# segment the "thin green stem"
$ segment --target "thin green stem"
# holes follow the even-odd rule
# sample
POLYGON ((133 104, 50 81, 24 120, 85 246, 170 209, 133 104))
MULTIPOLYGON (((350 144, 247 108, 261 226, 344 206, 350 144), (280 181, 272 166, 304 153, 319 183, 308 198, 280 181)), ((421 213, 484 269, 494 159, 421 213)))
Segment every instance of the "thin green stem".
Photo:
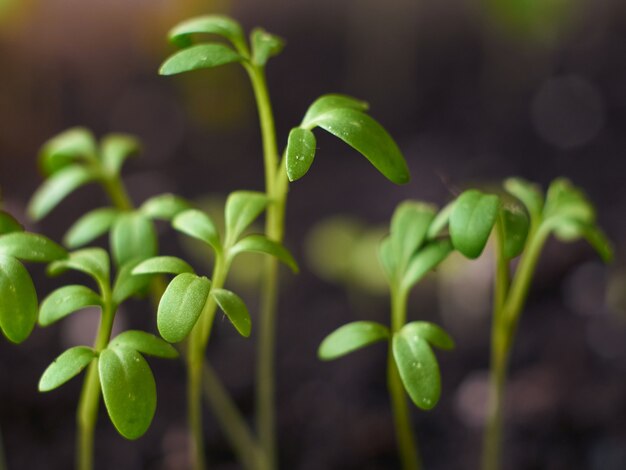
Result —
POLYGON ((502 453, 504 407, 506 380, 508 363, 518 323, 541 251, 549 232, 540 226, 538 230, 532 229, 528 236, 525 249, 510 287, 507 292, 503 286, 508 283, 508 268, 505 275, 503 267, 505 263, 502 241, 502 233, 498 235, 497 266, 493 321, 491 343, 491 359, 489 389, 489 400, 487 412, 487 423, 484 434, 483 443, 482 470, 499 470, 502 453), (505 296, 501 297, 504 290, 505 296))
MULTIPOLYGON (((392 345, 389 341, 387 377, 398 448, 401 463, 403 470, 419 470, 421 466, 421 461, 417 447, 416 440, 411 424, 407 397, 393 356, 392 345)), ((407 292, 401 289, 391 288, 391 335, 400 330, 406 322, 407 292)))
POLYGON ((115 175, 109 176, 108 174, 104 176, 102 181, 104 189, 115 207, 124 211, 132 210, 133 206, 132 202, 119 176, 115 175))
MULTIPOLYGON (((98 370, 98 360, 96 359, 89 365, 83 385, 77 413, 78 435, 76 465, 79 470, 89 470, 93 469, 94 441, 100 395, 100 382, 98 370)), ((107 346, 110 339, 116 308, 112 300, 110 287, 102 284, 100 287, 103 300, 103 307, 99 326, 94 346, 95 351, 99 353, 107 346)))
MULTIPOLYGON (((257 396, 257 434, 262 448, 267 459, 263 468, 267 470, 276 468, 275 381, 275 345, 278 290, 278 261, 272 257, 265 260, 260 306, 260 321, 258 342, 256 390, 257 396)), ((266 191, 270 201, 266 217, 266 235, 274 241, 282 242, 284 235, 284 222, 286 203, 287 183, 282 174, 284 170, 278 167, 278 155, 273 114, 263 67, 247 64, 246 69, 250 77, 258 109, 263 145, 266 191)))
POLYGON ((223 385, 219 379, 215 370, 205 361, 203 372, 203 381, 205 397, 220 425, 233 446, 235 453, 243 467, 247 470, 255 470, 265 459, 264 455, 255 438, 251 433, 248 425, 245 421, 223 385))

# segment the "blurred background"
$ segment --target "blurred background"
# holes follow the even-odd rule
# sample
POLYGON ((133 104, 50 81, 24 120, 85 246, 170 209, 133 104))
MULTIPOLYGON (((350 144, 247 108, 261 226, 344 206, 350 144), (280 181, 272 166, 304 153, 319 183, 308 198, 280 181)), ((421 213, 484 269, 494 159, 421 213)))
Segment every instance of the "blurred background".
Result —
MULTIPOLYGON (((291 186, 286 240, 304 268, 297 278, 284 271, 278 330, 278 397, 281 469, 398 469, 385 380, 385 347, 379 344, 332 363, 319 363, 315 352, 322 338, 340 325, 358 318, 388 322, 388 300, 379 274, 376 248, 396 204, 409 197, 443 205, 468 185, 495 185, 507 176, 518 175, 546 186, 555 176, 567 176, 597 204, 599 221, 615 244, 617 261, 606 268, 585 244, 548 243, 537 272, 511 361, 503 469, 626 469, 626 5, 622 0, 298 0, 0 0, 0 181, 4 206, 30 228, 60 240, 67 227, 85 211, 108 203, 98 187, 83 187, 37 226, 26 219, 25 206, 41 179, 36 166, 37 149, 48 138, 73 125, 89 126, 98 136, 115 131, 137 134, 145 143, 143 155, 127 164, 125 178, 134 202, 168 190, 213 207, 233 189, 263 189, 260 138, 252 94, 243 71, 236 65, 169 78, 157 76, 158 66, 172 50, 165 40, 167 30, 178 21, 198 14, 225 13, 238 18, 247 29, 258 25, 287 39, 287 49, 269 63, 268 78, 281 143, 315 97, 328 92, 346 93, 370 101, 372 114, 394 135, 412 170, 413 182, 399 188, 384 180, 365 160, 336 139, 318 133, 318 157, 307 177, 291 186)), ((492 263, 488 249, 483 259, 470 264, 453 257, 414 291, 408 317, 441 323, 458 342, 455 352, 440 354, 444 392, 438 408, 428 413, 412 410, 426 469, 478 469, 488 366, 492 263)), ((37 394, 37 382, 44 368, 66 347, 92 341, 95 316, 85 312, 35 334, 19 348, 0 339, 0 424, 9 469, 68 469, 72 464, 79 379, 50 394, 37 394)), ((137 443, 123 440, 102 413, 97 433, 96 460, 98 469, 178 469, 187 466, 183 366, 177 361, 151 361, 157 380, 159 404, 152 428, 137 443)), ((208 356, 243 410, 252 420, 255 338, 243 341, 229 326, 218 323, 208 356)), ((239 469, 220 431, 207 411, 206 424, 211 469, 239 469)), ((155 315, 146 301, 133 301, 121 312, 120 323, 154 332, 155 315)), ((245 295, 255 320, 256 261, 238 267, 231 285, 245 295)), ((162 226, 161 252, 189 257, 201 271, 209 268, 196 251, 162 226)), ((46 279, 41 266, 30 266, 41 298, 63 281, 46 279)))

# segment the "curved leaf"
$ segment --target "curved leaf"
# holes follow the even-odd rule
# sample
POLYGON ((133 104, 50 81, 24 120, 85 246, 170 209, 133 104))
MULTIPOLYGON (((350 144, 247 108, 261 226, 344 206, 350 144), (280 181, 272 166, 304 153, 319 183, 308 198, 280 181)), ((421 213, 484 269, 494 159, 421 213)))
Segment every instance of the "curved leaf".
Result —
POLYGON ((402 153, 393 139, 379 123, 366 114, 351 108, 339 108, 331 110, 316 117, 308 126, 318 126, 342 140, 366 157, 386 178, 397 184, 406 184, 410 179, 410 174, 402 153))
POLYGON ((199 44, 182 50, 169 57, 162 65, 159 71, 159 75, 172 75, 199 69, 211 68, 231 63, 241 62, 246 59, 229 47, 224 45, 215 43, 216 44, 199 44))
POLYGON ((57 171, 53 174, 36 190, 31 199, 28 206, 28 214, 32 219, 39 220, 46 216, 53 209, 67 196, 75 190, 85 184, 98 179, 97 173, 90 169, 83 166, 71 165, 63 168, 57 171))
POLYGON ((393 282, 395 279, 397 269, 396 264, 395 255, 392 248, 391 238, 388 236, 381 241, 379 251, 379 259, 383 269, 383 271, 388 281, 393 282))
POLYGON ((28 337, 36 323, 38 306, 37 295, 32 281, 26 269, 17 259, 0 255, 0 328, 8 339, 15 343, 20 343, 28 337))
POLYGON ((0 210, 0 235, 16 232, 20 232, 24 230, 20 223, 12 216, 8 213, 0 210))
POLYGON ((11 256, 22 260, 38 262, 49 262, 65 258, 68 254, 61 246, 44 236, 27 232, 15 232, 0 236, 0 255, 11 256))
POLYGON ((524 248, 530 227, 530 221, 528 215, 523 208, 515 204, 505 204, 501 210, 501 216, 502 226, 504 233, 504 255, 507 259, 511 259, 521 254, 524 248))
POLYGON ((492 229, 497 219, 500 203, 498 196, 485 194, 477 190, 467 190, 460 195, 456 201, 450 219, 450 234, 454 247, 467 258, 474 259, 480 256, 487 242, 492 229))
MULTIPOLYGON (((403 271, 414 253, 421 246, 425 239, 430 225, 436 214, 436 209, 434 206, 415 201, 403 201, 396 209, 392 217, 390 231, 390 237, 391 247, 397 268, 403 271)), ((399 271, 398 276, 404 274, 399 271)))
POLYGON ((236 241, 239 237, 263 211, 266 207, 268 203, 268 198, 264 193, 253 191, 234 191, 228 197, 225 206, 225 215, 226 237, 232 242, 236 241))
POLYGON ((551 219, 566 219, 585 224, 594 224, 596 215, 593 206, 582 191, 565 178, 557 178, 550 185, 547 192, 543 215, 545 221, 551 219))
POLYGON ((450 202, 436 214, 428 229, 427 238, 431 240, 437 238, 441 233, 449 222, 450 216, 454 209, 454 205, 456 202, 456 200, 450 202))
POLYGON ((248 337, 251 331, 251 320, 246 306, 242 299, 234 293, 225 289, 212 289, 210 294, 229 319, 238 332, 243 336, 248 337))
POLYGON ((147 355, 164 358, 174 358, 178 357, 178 352, 172 345, 154 335, 138 330, 129 330, 123 332, 113 339, 109 344, 109 348, 114 349, 121 347, 130 348, 147 355))
POLYGON ((425 339, 403 329, 393 335, 392 345, 393 355, 402 382, 412 401, 420 408, 426 410, 432 409, 437 403, 441 394, 441 381, 439 367, 435 356, 431 348, 425 339))
POLYGON ((110 237, 111 249, 116 265, 119 266, 133 259, 144 259, 155 256, 158 252, 157 243, 157 235, 153 224, 149 219, 139 212, 129 212, 127 213, 122 213, 117 217, 111 230, 110 237))
POLYGON ((417 336, 427 341, 431 345, 443 350, 450 350, 454 349, 455 345, 454 341, 447 332, 437 325, 429 322, 420 321, 416 321, 405 324, 401 330, 402 334, 408 337, 417 336))
POLYGON ((137 154, 141 151, 141 142, 134 136, 127 134, 116 133, 106 135, 101 142, 101 157, 103 166, 109 173, 118 175, 126 159, 137 154))
POLYGON ((143 274, 174 274, 176 275, 184 273, 195 273, 194 269, 185 261, 179 258, 171 256, 158 256, 160 257, 155 257, 144 260, 135 267, 132 272, 134 275, 143 274))
POLYGON ((281 244, 269 239, 263 235, 249 235, 238 242, 230 251, 230 255, 234 257, 237 254, 243 252, 252 252, 268 254, 275 257, 286 265, 296 274, 299 270, 297 263, 289 251, 281 244))
POLYGON ((307 173, 314 159, 316 148, 316 140, 314 134, 308 129, 297 127, 291 130, 288 137, 288 141, 286 151, 286 169, 289 181, 296 181, 307 173))
POLYGON ((301 127, 305 127, 310 128, 312 123, 317 117, 335 109, 346 108, 364 112, 368 110, 369 106, 367 102, 345 95, 339 94, 326 94, 315 100, 309 107, 302 121, 301 127))
POLYGON ((191 207, 190 203, 184 199, 173 194, 166 193, 166 194, 157 195, 145 201, 140 208, 139 211, 147 217, 154 219, 158 219, 162 220, 171 221, 175 216, 191 207))
POLYGON ((82 272, 92 277, 100 284, 108 284, 109 280, 109 258, 107 252, 100 248, 86 248, 70 253, 68 258, 63 260, 53 262, 48 267, 48 273, 53 276, 60 274, 69 269, 82 272))
POLYGON ((90 289, 81 285, 69 285, 55 290, 42 301, 39 312, 39 324, 42 326, 47 326, 61 319, 74 312, 90 306, 102 306, 102 300, 100 296, 90 289))
POLYGON ((168 39, 174 44, 179 47, 187 47, 192 44, 191 35, 196 34, 213 34, 221 36, 227 39, 237 47, 245 44, 245 38, 244 33, 240 25, 234 19, 221 15, 204 15, 206 16, 195 17, 184 21, 175 26, 168 34, 168 39))
POLYGON ((389 340, 389 329, 385 326, 375 322, 365 321, 357 321, 342 326, 327 336, 320 345, 318 351, 318 357, 322 360, 332 360, 340 357, 374 343, 389 340))
POLYGON ((412 256, 408 264, 406 271, 402 280, 402 287, 407 290, 411 288, 429 272, 446 259, 453 249, 452 242, 448 239, 442 239, 433 241, 429 243, 412 256))
POLYGON ((96 352, 91 348, 83 346, 78 346, 69 349, 64 352, 53 361, 44 372, 39 381, 38 388, 39 392, 47 392, 57 388, 70 380, 77 375, 97 357, 96 352))
POLYGON ((533 221, 539 221, 543 210, 544 201, 542 193, 538 185, 529 182, 521 178, 509 178, 504 181, 504 189, 510 194, 514 196, 522 202, 526 208, 533 221))
POLYGON ((41 169, 45 175, 50 175, 63 168, 75 162, 83 160, 95 160, 97 154, 96 143, 92 133, 87 129, 80 127, 76 127, 67 130, 47 141, 42 147, 39 153, 39 161, 41 169))
POLYGON ((268 60, 270 58, 279 54, 284 49, 284 40, 275 35, 269 33, 261 28, 255 28, 251 33, 252 57, 254 63, 260 66, 264 66, 268 60))
POLYGON ((125 262, 118 270, 117 276, 113 286, 112 299, 118 305, 128 298, 143 291, 149 284, 153 276, 146 274, 135 275, 134 268, 141 262, 140 258, 125 262))
POLYGON ((135 350, 123 347, 104 349, 100 354, 98 365, 103 397, 109 416, 115 427, 122 436, 128 439, 136 439, 140 437, 147 431, 156 410, 156 387, 153 375, 145 359, 135 350))
POLYGON ((91 211, 79 218, 70 228, 64 236, 64 244, 70 248, 77 248, 85 245, 91 242, 111 229, 117 217, 120 213, 117 209, 111 208, 100 208, 91 211))
POLYGON ((213 249, 217 251, 221 250, 220 238, 214 223, 208 215, 201 211, 196 209, 190 209, 181 213, 174 218, 171 225, 177 230, 185 234, 209 244, 213 249))
POLYGON ((164 339, 172 343, 180 342, 190 333, 201 314, 208 297, 211 285, 210 280, 205 277, 201 277, 188 273, 183 273, 175 277, 167 287, 159 303, 157 315, 157 324, 159 332, 164 339))

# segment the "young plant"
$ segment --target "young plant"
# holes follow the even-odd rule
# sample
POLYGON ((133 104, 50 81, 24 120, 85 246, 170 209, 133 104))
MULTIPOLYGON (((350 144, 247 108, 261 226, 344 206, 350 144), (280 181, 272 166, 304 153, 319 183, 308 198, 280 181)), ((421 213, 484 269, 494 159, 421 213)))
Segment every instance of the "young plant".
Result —
POLYGON ((556 179, 550 184, 545 198, 537 186, 518 178, 510 178, 505 181, 504 188, 513 198, 507 198, 470 189, 459 196, 450 213, 449 225, 450 235, 455 249, 470 259, 477 258, 482 252, 492 231, 495 235, 496 273, 495 278, 491 343, 491 362, 488 415, 487 427, 485 431, 482 466, 484 470, 496 470, 499 466, 503 434, 503 412, 507 365, 513 345, 515 334, 538 260, 545 242, 551 234, 561 241, 571 241, 584 238, 591 244, 606 262, 613 256, 610 244, 596 224, 595 210, 582 191, 563 178, 556 179), (511 274, 510 263, 516 256, 520 256, 515 272, 511 274))
POLYGON ((420 321, 407 322, 407 302, 410 291, 427 273, 439 265, 453 249, 449 238, 439 236, 440 220, 433 206, 413 201, 406 201, 399 205, 392 218, 389 236, 384 239, 380 246, 380 259, 388 282, 391 295, 391 328, 376 322, 358 321, 344 325, 326 337, 319 347, 318 356, 323 360, 332 360, 371 344, 383 341, 388 342, 388 357, 387 376, 389 393, 391 399, 400 459, 404 470, 421 469, 420 459, 410 422, 410 415, 406 398, 407 393, 414 404, 424 410, 431 410, 437 403, 441 393, 441 383, 439 367, 432 347, 448 350, 454 348, 454 342, 444 330, 432 323, 420 321))
MULTIPOLYGON (((272 108, 265 76, 265 68, 269 59, 279 54, 284 46, 282 39, 259 28, 253 29, 248 42, 240 25, 232 19, 224 16, 210 15, 190 19, 175 26, 169 33, 169 40, 181 49, 165 61, 159 70, 162 75, 170 75, 234 63, 240 64, 249 76, 256 101, 261 129, 265 175, 265 192, 268 199, 265 234, 268 239, 280 244, 284 237, 288 182, 304 175, 311 165, 315 152, 315 139, 312 129, 319 127, 342 140, 366 157, 374 166, 393 182, 400 184, 408 182, 409 172, 402 155, 394 141, 380 125, 366 113, 367 103, 343 95, 326 95, 315 101, 309 108, 301 124, 290 132, 285 151, 281 159, 278 149, 272 108)), ((260 326, 258 342, 256 391, 257 397, 257 434, 268 461, 260 467, 272 469, 276 467, 274 379, 275 328, 278 293, 278 261, 273 257, 266 260, 261 290, 260 326)))
MULTIPOLYGON (((251 320, 243 300, 233 292, 223 288, 232 262, 240 253, 247 252, 268 254, 283 262, 295 272, 299 269, 291 254, 279 243, 273 241, 262 235, 245 235, 245 231, 266 208, 268 200, 265 194, 251 191, 237 191, 230 194, 225 204, 225 235, 221 237, 214 223, 207 214, 196 209, 189 209, 177 215, 172 222, 173 227, 184 234, 199 240, 211 248, 214 254, 214 266, 211 278, 197 275, 187 263, 179 258, 164 256, 146 259, 133 270, 135 274, 157 273, 176 275, 167 287, 158 306, 157 323, 160 334, 169 342, 178 343, 189 337, 187 353, 188 379, 188 418, 192 433, 194 468, 205 468, 204 438, 202 427, 202 389, 205 354, 217 307, 223 311, 240 334, 247 338, 251 332, 251 320)), ((261 465, 264 458, 259 459, 257 450, 239 444, 237 448, 241 458, 250 466, 261 465)))
POLYGON ((93 468, 93 448, 97 415, 101 392, 110 418, 119 433, 127 439, 137 439, 145 433, 151 422, 156 409, 156 387, 154 377, 143 355, 171 358, 177 357, 178 353, 170 344, 151 334, 135 330, 126 331, 111 339, 111 334, 116 313, 120 304, 146 287, 150 280, 150 276, 133 276, 131 272, 138 260, 130 260, 118 270, 115 281, 111 284, 109 255, 102 248, 87 248, 73 252, 65 259, 53 262, 47 269, 52 276, 68 270, 75 270, 89 275, 98 287, 98 293, 83 285, 68 285, 55 290, 42 302, 39 313, 39 325, 47 326, 75 312, 90 306, 100 307, 101 314, 94 346, 77 346, 70 348, 57 357, 43 373, 38 387, 41 392, 48 392, 61 386, 87 368, 77 412, 77 421, 79 428, 77 443, 77 469, 86 470, 93 468))

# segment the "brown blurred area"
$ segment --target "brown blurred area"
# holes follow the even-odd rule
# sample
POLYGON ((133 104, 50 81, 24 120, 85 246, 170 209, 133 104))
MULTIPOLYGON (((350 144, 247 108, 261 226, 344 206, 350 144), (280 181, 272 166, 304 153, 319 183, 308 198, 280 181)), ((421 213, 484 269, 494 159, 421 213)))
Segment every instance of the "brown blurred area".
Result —
MULTIPOLYGON (((247 30, 258 25, 287 39, 286 51, 269 63, 268 76, 282 146, 290 128, 299 122, 309 103, 322 93, 341 92, 370 101, 372 114, 392 133, 404 151, 414 178, 408 186, 392 186, 350 149, 328 136, 318 135, 318 155, 308 176, 291 186, 286 241, 305 269, 297 278, 285 273, 278 334, 278 402, 283 469, 398 469, 384 373, 385 347, 374 347, 333 363, 318 363, 315 354, 321 338, 340 325, 359 318, 388 322, 387 299, 371 286, 347 288, 320 278, 305 260, 304 243, 313 226, 331 216, 348 213, 367 226, 385 226, 396 204, 407 197, 443 204, 464 187, 495 183, 514 174, 546 185, 557 176, 567 176, 597 204, 599 221, 615 244, 616 262, 605 268, 585 244, 548 244, 533 286, 512 359, 504 469, 618 470, 626 468, 626 162, 626 3, 622 0, 299 0, 0 0, 0 183, 3 205, 31 229, 59 240, 70 223, 87 210, 107 204, 96 187, 81 188, 39 225, 26 220, 27 199, 41 181, 36 165, 37 148, 48 138, 73 125, 89 126, 98 136, 117 131, 137 134, 146 144, 142 156, 128 163, 124 176, 135 203, 166 190, 194 199, 241 189, 263 189, 260 138, 252 94, 243 71, 234 66, 173 77, 158 77, 159 65, 172 50, 165 38, 168 29, 182 19, 199 14, 225 13, 239 19, 247 30)), ((456 337, 457 351, 440 356, 444 387, 443 399, 433 412, 412 411, 427 470, 478 468, 488 354, 491 259, 470 264, 454 259, 414 293, 409 316, 443 324, 456 337)), ((89 335, 93 324, 68 321, 65 325, 38 330, 19 348, 0 338, 0 425, 9 468, 66 469, 73 465, 74 413, 80 386, 78 379, 47 395, 36 393, 39 374, 64 348, 89 335)), ((185 469, 184 371, 182 364, 153 361, 160 400, 152 429, 136 443, 122 440, 102 412, 97 434, 96 455, 97 469, 185 469)), ((246 415, 253 419, 254 337, 246 342, 219 324, 208 355, 246 415)), ((205 419, 211 469, 240 468, 208 410, 205 419)), ((146 302, 134 301, 121 314, 124 325, 154 331, 154 316, 146 302)), ((163 254, 184 255, 176 236, 161 226, 163 254)), ((60 281, 47 281, 40 266, 29 267, 40 286, 40 299, 60 281)), ((377 269, 374 252, 360 269, 377 269)), ((254 318, 254 290, 247 297, 254 318)))

